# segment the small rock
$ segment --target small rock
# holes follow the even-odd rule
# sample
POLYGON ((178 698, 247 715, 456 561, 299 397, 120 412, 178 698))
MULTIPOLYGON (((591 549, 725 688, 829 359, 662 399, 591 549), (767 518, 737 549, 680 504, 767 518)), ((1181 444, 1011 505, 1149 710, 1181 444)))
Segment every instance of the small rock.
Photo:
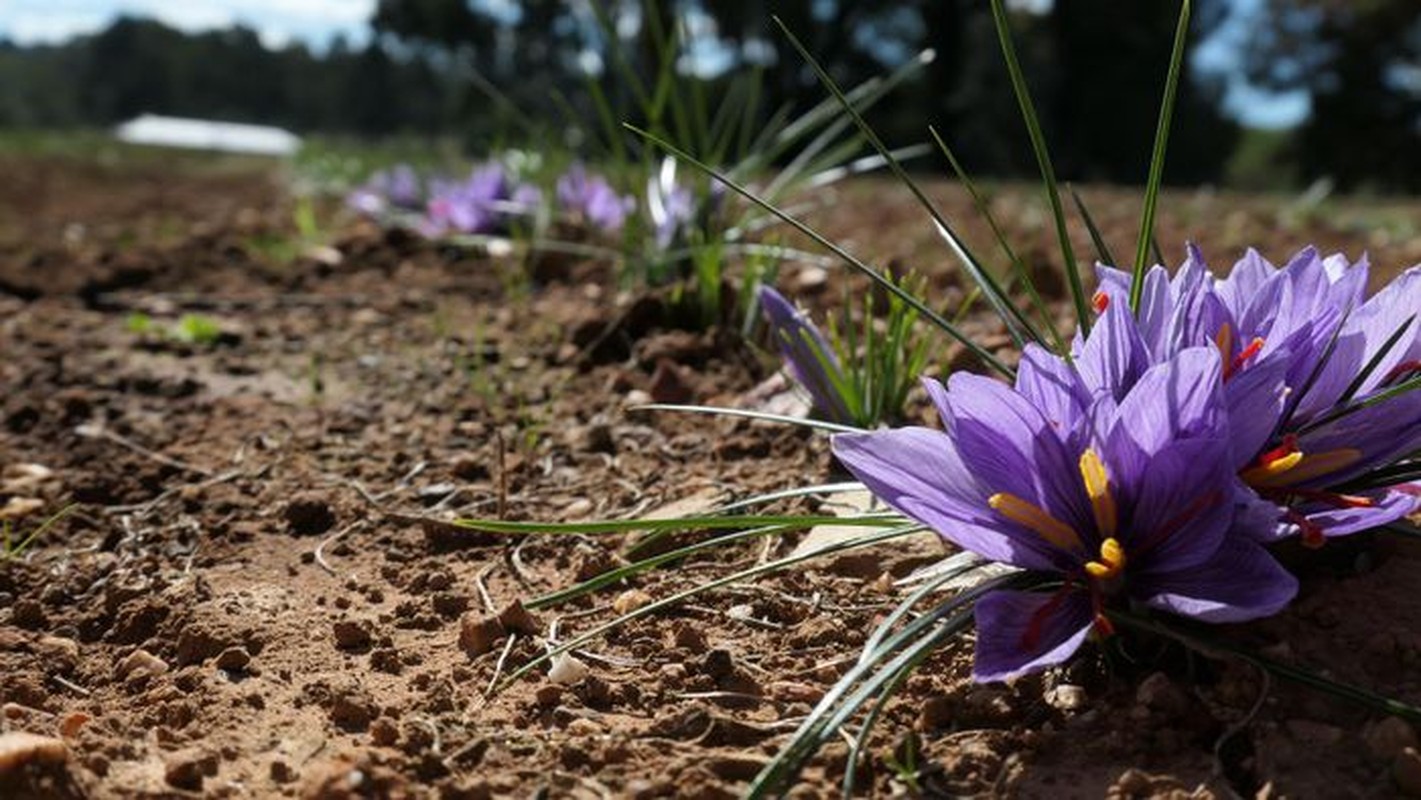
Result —
POLYGON ((245 648, 238 646, 233 646, 225 649, 216 657, 216 668, 229 672, 244 672, 251 662, 251 657, 245 648))
POLYGON ((352 620, 339 620, 333 624, 333 634, 338 648, 344 650, 358 650, 368 647, 372 640, 370 628, 367 622, 352 620))
POLYGON ((80 648, 78 643, 72 639, 54 636, 43 636, 35 644, 36 653, 48 663, 60 666, 67 671, 71 669, 77 664, 80 654, 80 648))
POLYGON ((489 617, 470 612, 465 614, 461 620, 458 644, 470 657, 476 657, 492 651, 496 642, 506 634, 506 630, 497 617, 489 617))
POLYGON ((658 360, 652 376, 649 391, 651 397, 656 403, 685 404, 693 401, 694 395, 677 365, 665 358, 658 360))
POLYGON ((1087 693, 1083 687, 1073 684, 1060 684, 1049 689, 1045 694, 1044 698, 1047 704, 1061 711, 1075 711, 1085 707, 1087 700, 1087 693))
POLYGON ((638 589, 629 589, 619 594, 612 602, 612 609, 618 616, 628 614, 653 602, 653 598, 645 592, 638 589))
POLYGON ((332 722, 342 729, 353 732, 361 732, 367 729, 375 715, 375 711, 367 699, 353 692, 345 692, 336 697, 332 703, 329 714, 332 722))
POLYGON ((168 672, 169 666, 166 662, 143 649, 138 649, 131 653, 118 664, 116 672, 120 679, 126 679, 135 674, 160 675, 168 672))
POLYGON ((1398 787, 1405 795, 1413 797, 1421 797, 1421 755, 1416 748, 1406 746, 1396 757, 1392 765, 1392 775, 1398 787))
POLYGON ((336 517, 327 501, 322 496, 311 494, 299 495, 288 502, 283 515, 292 533, 299 536, 323 534, 336 525, 336 517))
POLYGON ((57 727, 61 735, 66 738, 71 738, 78 734, 84 725, 88 723, 91 719, 90 715, 81 711, 73 711, 66 714, 60 719, 57 727))
POLYGON ((0 735, 0 776, 6 775, 31 764, 60 764, 68 758, 68 750, 62 740, 19 731, 10 731, 0 735))
POLYGON ((541 707, 546 708, 550 708, 554 706, 560 701, 564 690, 562 686, 550 683, 539 686, 535 691, 535 702, 541 707))
POLYGON ((1387 717, 1368 727, 1363 733, 1363 738, 1372 756, 1379 760, 1386 761, 1394 759, 1400 752, 1407 748, 1417 749, 1421 747, 1416 731, 1406 722, 1396 717, 1387 717))
POLYGON ((390 747, 395 745, 398 740, 399 735, 397 726, 389 718, 381 717, 372 724, 369 731, 373 745, 384 747, 390 747))
POLYGON ((571 685, 581 682, 589 673, 588 667, 574 656, 565 653, 554 660, 548 674, 549 680, 556 684, 571 685))
POLYGON ((165 763, 164 777, 166 782, 173 787, 193 791, 200 791, 203 786, 204 778, 216 775, 218 768, 218 759, 216 755, 195 750, 177 752, 169 756, 165 763))
POLYGON ((822 267, 814 266, 807 266, 801 269, 795 281, 795 286, 797 293, 808 294, 816 293, 821 290, 827 285, 828 277, 828 271, 822 267))

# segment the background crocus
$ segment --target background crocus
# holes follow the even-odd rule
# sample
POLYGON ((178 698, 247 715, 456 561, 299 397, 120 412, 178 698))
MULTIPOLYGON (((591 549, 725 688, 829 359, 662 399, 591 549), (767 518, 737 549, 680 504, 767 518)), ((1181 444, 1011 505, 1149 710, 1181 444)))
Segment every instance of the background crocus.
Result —
MULTIPOLYGON (((1296 593, 1296 582, 1256 541, 1236 529, 1228 421, 1218 354, 1210 348, 1191 348, 1147 369, 1119 400, 1101 394, 1086 409, 1043 408, 1023 393, 991 379, 965 374, 953 375, 946 390, 934 381, 927 384, 947 430, 911 428, 835 436, 832 446, 840 461, 883 501, 962 548, 992 560, 1054 576, 1054 590, 1040 592, 999 591, 986 596, 976 604, 977 644, 974 677, 984 681, 1002 679, 1065 661, 1093 632, 1110 634, 1106 609, 1126 602, 1210 622, 1232 622, 1266 616, 1282 608, 1296 593)), ((1047 393, 1059 400, 1075 392, 1047 393)), ((1083 386, 1078 374, 1066 382, 1083 386)))
MULTIPOLYGON (((1300 533, 1308 544, 1319 545, 1325 537, 1345 535, 1396 520, 1421 507, 1416 487, 1408 484, 1347 486, 1421 449, 1421 391, 1397 391, 1399 384, 1416 374, 1421 353, 1421 268, 1410 269, 1369 299, 1364 296, 1369 271, 1365 259, 1353 265, 1340 255, 1323 258, 1313 247, 1303 249, 1280 270, 1251 249, 1224 278, 1214 278, 1197 248, 1191 246, 1186 261, 1172 279, 1161 266, 1148 271, 1138 318, 1138 334, 1155 362, 1188 347, 1211 344, 1221 352, 1225 394, 1234 419, 1234 463, 1242 480, 1278 508, 1276 525, 1262 535, 1273 537, 1300 533)), ((1127 303, 1129 274, 1102 266, 1100 305, 1109 308, 1127 303)))
POLYGON ((599 230, 610 234, 621 230, 628 214, 635 206, 635 201, 630 197, 620 195, 603 176, 588 173, 581 164, 575 164, 557 180, 555 192, 559 208, 564 212, 579 218, 599 230))
POLYGON ((761 284, 758 298, 773 339, 780 352, 793 379, 809 393, 815 412, 826 420, 843 424, 855 424, 855 419, 843 397, 843 388, 846 378, 832 347, 807 315, 771 286, 761 284))
POLYGON ((514 182, 500 164, 488 164, 474 169, 465 181, 440 183, 432 191, 427 210, 427 231, 436 235, 446 233, 485 234, 503 231, 514 217, 532 213, 541 201, 541 193, 534 186, 514 182))

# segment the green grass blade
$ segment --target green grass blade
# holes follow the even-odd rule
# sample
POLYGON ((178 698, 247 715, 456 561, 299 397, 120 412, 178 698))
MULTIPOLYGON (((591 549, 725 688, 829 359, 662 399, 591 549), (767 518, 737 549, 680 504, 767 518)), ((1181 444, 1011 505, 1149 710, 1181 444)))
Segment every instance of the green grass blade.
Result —
MULTIPOLYGON (((1101 263, 1112 266, 1117 266, 1118 264, 1104 239, 1102 234, 1083 200, 1073 186, 1067 186, 1080 215, 1090 234, 1094 248, 1101 263)), ((1137 276, 1136 281, 1140 280, 1137 276)))
POLYGON ((1137 312, 1143 292, 1149 244, 1153 238, 1156 206, 1161 184, 1173 114, 1188 36, 1191 5, 1190 0, 1182 0, 1158 123, 1146 190, 1129 299, 1131 310, 1137 312))
POLYGON ((1375 371, 1389 352, 1395 347, 1417 319, 1417 315, 1413 314, 1395 331, 1388 338, 1349 385, 1337 401, 1338 405, 1343 405, 1351 401, 1356 394, 1375 371))
MULTIPOLYGON (((1025 289, 1032 304, 1045 323, 1056 352, 1069 358, 1069 349, 1065 344, 1049 308, 1042 299, 1031 275, 1010 244, 984 196, 979 190, 951 149, 933 126, 929 126, 929 131, 942 153, 947 159, 959 181, 969 193, 979 214, 986 220, 1001 249, 1011 265, 1016 279, 1025 289)), ((974 301, 979 295, 975 293, 969 297, 974 301)), ((1010 291, 1011 283, 1005 288, 1010 291)))
POLYGON ((1000 45, 1013 89, 1026 126, 1033 151, 1036 158, 1054 220, 1058 239, 1081 334, 1088 334, 1091 322, 1090 309, 1069 235, 1063 206, 1048 149, 1023 72, 1021 68, 1011 36, 1009 23, 1002 0, 991 0, 991 9, 1000 45))
POLYGON ((814 515, 703 515, 665 519, 600 520, 595 521, 558 523, 483 519, 459 519, 450 523, 458 527, 490 533, 517 535, 586 535, 624 533, 634 531, 743 529, 752 527, 779 526, 811 527, 828 524, 867 527, 884 527, 901 523, 903 518, 896 513, 885 512, 856 516, 814 515))
POLYGON ((927 196, 901 165, 870 125, 829 74, 780 18, 772 17, 791 44, 814 71, 823 85, 839 102, 842 109, 854 122, 862 134, 886 162, 889 169, 908 189, 933 220, 937 230, 945 239, 983 291, 994 310, 1002 319, 1017 346, 1021 347, 1028 338, 1040 342, 1041 338, 997 283, 995 279, 980 263, 927 196))
POLYGON ((797 218, 788 214, 729 177, 654 134, 627 123, 625 127, 713 177, 744 198, 777 217, 830 252, 889 292, 897 296, 973 353, 992 369, 1009 379, 1014 377, 1014 371, 994 355, 982 347, 918 298, 898 287, 894 281, 868 265, 797 218))

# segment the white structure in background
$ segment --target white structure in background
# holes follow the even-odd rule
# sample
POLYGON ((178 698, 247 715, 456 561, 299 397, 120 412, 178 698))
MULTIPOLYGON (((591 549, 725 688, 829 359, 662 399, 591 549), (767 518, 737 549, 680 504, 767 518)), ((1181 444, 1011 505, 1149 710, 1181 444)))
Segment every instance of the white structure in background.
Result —
POLYGON ((294 155, 301 145, 301 138, 292 133, 275 127, 145 114, 116 127, 115 132, 118 139, 126 143, 159 146, 209 150, 258 155, 287 156, 294 155))

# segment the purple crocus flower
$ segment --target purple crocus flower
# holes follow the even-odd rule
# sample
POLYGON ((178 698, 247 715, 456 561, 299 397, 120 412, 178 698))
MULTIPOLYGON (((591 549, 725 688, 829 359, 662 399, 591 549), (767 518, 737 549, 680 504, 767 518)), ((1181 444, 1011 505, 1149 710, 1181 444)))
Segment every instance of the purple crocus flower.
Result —
MULTIPOLYGON (((1296 582, 1256 541, 1237 532, 1229 425, 1219 355, 1211 347, 1195 347, 1147 368, 1119 398, 1102 392, 1086 408, 1077 405, 1083 369, 1061 362, 1039 361, 1025 392, 984 377, 958 373, 946 385, 925 382, 947 429, 907 428, 834 437, 833 448, 840 461, 880 499, 962 548, 992 560, 1060 577, 1054 592, 997 591, 982 598, 974 609, 978 632, 974 677, 983 681, 1003 679, 1065 661, 1090 635, 1111 633, 1105 609, 1125 602, 1210 622, 1241 621, 1274 614, 1295 596, 1296 582)), ((1130 356, 1101 347, 1099 366, 1120 374, 1134 369, 1130 356)))
MULTIPOLYGON (((1421 449, 1421 392, 1382 394, 1421 371, 1421 268, 1412 268, 1368 300, 1364 295, 1369 270, 1365 259, 1352 266, 1340 255, 1323 258, 1313 247, 1304 249, 1279 270, 1251 249, 1222 280, 1210 274, 1198 249, 1191 246, 1185 263, 1172 279, 1161 266, 1147 272, 1138 319, 1139 336, 1155 363, 1189 347, 1211 344, 1221 352, 1225 395, 1234 420, 1234 462, 1241 479, 1277 508, 1277 524, 1266 529, 1265 538, 1301 534, 1305 543, 1317 547, 1328 537, 1349 534, 1401 518, 1421 507, 1421 491, 1405 484, 1346 493, 1337 488, 1421 449)), ((1097 307, 1108 309, 1127 302, 1130 275, 1101 266, 1097 307)))
POLYGON ((804 312, 797 308, 774 288, 763 284, 759 287, 758 298, 773 337, 794 380, 809 393, 816 413, 826 420, 842 424, 856 424, 855 419, 844 399, 841 389, 846 380, 833 348, 804 312))
POLYGON ((556 183, 556 195, 559 205, 563 210, 580 218, 599 230, 609 233, 615 233, 623 227, 627 215, 634 207, 635 203, 632 198, 619 195, 604 177, 587 173, 582 164, 574 164, 556 183))
POLYGON ((530 213, 540 203, 541 195, 537 188, 527 184, 514 184, 500 164, 488 164, 474 169, 466 180, 461 182, 440 182, 433 188, 427 209, 427 230, 437 235, 450 232, 469 234, 483 234, 499 232, 505 228, 512 217, 530 213))

